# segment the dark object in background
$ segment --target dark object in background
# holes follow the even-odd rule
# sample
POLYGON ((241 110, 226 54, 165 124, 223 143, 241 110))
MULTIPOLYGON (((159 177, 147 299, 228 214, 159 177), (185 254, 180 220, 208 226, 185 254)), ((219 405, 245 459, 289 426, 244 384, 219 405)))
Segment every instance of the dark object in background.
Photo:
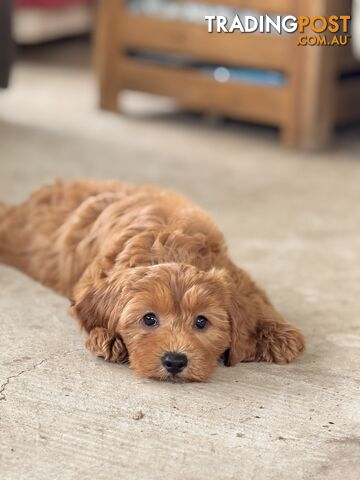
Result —
POLYGON ((6 88, 8 85, 11 65, 14 51, 14 47, 11 32, 11 8, 12 0, 1 0, 0 5, 0 88, 6 88))

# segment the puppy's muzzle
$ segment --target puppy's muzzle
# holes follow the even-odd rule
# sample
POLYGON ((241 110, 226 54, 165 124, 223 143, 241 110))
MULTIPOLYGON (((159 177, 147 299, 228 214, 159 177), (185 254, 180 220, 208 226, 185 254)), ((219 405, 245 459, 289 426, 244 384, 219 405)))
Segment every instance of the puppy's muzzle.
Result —
POLYGON ((163 355, 163 356, 161 360, 163 365, 168 372, 174 376, 179 373, 187 366, 188 362, 186 355, 176 352, 168 352, 163 355))

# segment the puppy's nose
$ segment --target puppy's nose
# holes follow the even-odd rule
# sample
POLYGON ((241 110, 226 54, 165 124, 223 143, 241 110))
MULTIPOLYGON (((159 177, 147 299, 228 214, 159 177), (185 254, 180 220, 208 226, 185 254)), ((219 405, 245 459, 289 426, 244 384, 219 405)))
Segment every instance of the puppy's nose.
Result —
POLYGON ((168 352, 163 355, 162 359, 162 363, 166 370, 173 375, 177 375, 176 374, 181 372, 187 365, 188 361, 186 355, 182 354, 183 353, 172 352, 168 352))

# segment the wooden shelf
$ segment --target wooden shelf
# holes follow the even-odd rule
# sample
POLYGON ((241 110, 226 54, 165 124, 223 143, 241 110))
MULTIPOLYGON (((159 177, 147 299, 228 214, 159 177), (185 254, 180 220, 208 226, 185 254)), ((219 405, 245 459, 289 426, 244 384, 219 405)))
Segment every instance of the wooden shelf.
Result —
POLYGON ((281 125, 287 118, 290 99, 290 93, 287 87, 275 87, 251 85, 239 83, 219 83, 201 72, 194 69, 177 69, 131 59, 124 59, 119 68, 119 83, 122 89, 131 89, 173 98, 184 107, 194 111, 205 111, 216 112, 238 118, 245 118, 252 121, 272 125, 281 125))
MULTIPOLYGON (((300 0, 200 0, 198 3, 221 5, 229 6, 240 9, 252 10, 264 13, 295 14, 297 4, 300 0)), ((189 2, 194 0, 181 0, 185 2, 187 1, 189 2)))
MULTIPOLYGON (((282 141, 289 145, 307 148, 321 148, 329 142, 335 123, 341 124, 360 118, 360 81, 356 78, 338 82, 340 73, 350 73, 358 69, 360 64, 354 60, 350 47, 298 47, 298 35, 245 34, 241 33, 208 33, 206 24, 172 20, 136 14, 128 10, 126 0, 99 0, 96 35, 96 63, 99 86, 99 103, 102 108, 113 111, 118 110, 118 94, 125 89, 142 91, 172 98, 184 107, 191 110, 216 112, 226 116, 280 127, 282 141), (130 50, 137 51, 179 55, 204 65, 213 64, 235 67, 279 71, 285 75, 287 82, 280 87, 230 82, 218 83, 209 75, 193 68, 177 67, 133 58, 127 54, 130 50)), ((239 10, 244 9, 264 14, 327 16, 335 14, 350 14, 352 0, 236 0, 199 0, 199 3, 229 6, 239 10)))
POLYGON ((208 33, 205 25, 177 21, 165 20, 141 15, 127 14, 121 20, 120 26, 123 46, 126 49, 151 50, 186 55, 204 62, 243 66, 258 68, 279 70, 283 72, 289 72, 291 68, 291 62, 289 62, 290 51, 293 46, 293 39, 289 36, 235 33, 231 34, 212 34, 208 33))
POLYGON ((335 109, 336 113, 335 122, 339 125, 345 125, 351 122, 360 122, 360 82, 359 78, 355 78, 342 81, 338 87, 338 93, 336 97, 336 103, 337 108, 335 109))

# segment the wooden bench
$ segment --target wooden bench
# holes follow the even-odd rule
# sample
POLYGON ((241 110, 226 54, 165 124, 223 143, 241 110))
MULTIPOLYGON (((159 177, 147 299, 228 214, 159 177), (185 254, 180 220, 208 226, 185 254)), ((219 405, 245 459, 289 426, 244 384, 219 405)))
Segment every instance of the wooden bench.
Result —
MULTIPOLYGON (((230 117, 279 127, 284 144, 306 148, 320 148, 328 144, 334 128, 360 119, 360 79, 355 77, 341 80, 341 75, 360 70, 360 64, 352 57, 351 47, 297 46, 299 34, 283 35, 257 34, 224 34, 208 33, 206 23, 202 24, 158 18, 133 13, 126 9, 126 2, 122 0, 101 0, 99 4, 96 33, 96 66, 99 83, 100 108, 112 111, 118 111, 118 96, 121 91, 128 90, 141 91, 174 98, 183 108, 195 111, 207 111, 230 117), (219 83, 210 76, 206 76, 195 68, 176 68, 162 64, 145 62, 127 55, 130 50, 170 53, 183 55, 201 62, 238 67, 280 71, 287 80, 282 86, 259 85, 233 82, 219 83)), ((234 7, 255 10, 262 13, 303 15, 314 16, 318 15, 351 14, 351 0, 237 0, 202 0, 207 4, 222 4, 234 7)))

